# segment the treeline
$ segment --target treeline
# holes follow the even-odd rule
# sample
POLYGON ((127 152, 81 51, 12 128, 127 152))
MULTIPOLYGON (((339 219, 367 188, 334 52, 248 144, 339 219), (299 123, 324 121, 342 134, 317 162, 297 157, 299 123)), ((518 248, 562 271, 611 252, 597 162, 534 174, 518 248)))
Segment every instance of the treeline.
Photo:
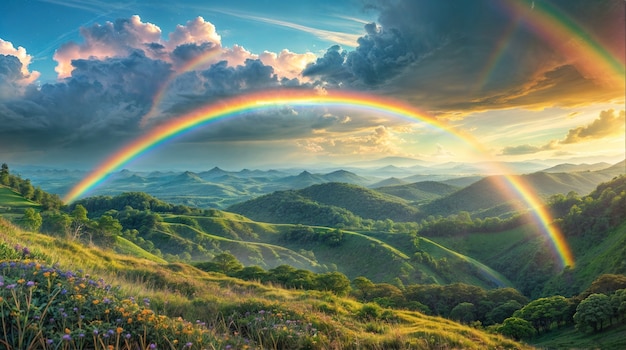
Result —
POLYGON ((169 213, 185 215, 211 215, 215 210, 194 208, 183 205, 174 205, 157 199, 144 192, 127 192, 114 196, 94 196, 78 200, 69 206, 70 211, 77 205, 81 205, 93 216, 98 216, 107 211, 114 210, 121 211, 128 207, 142 211, 149 211, 163 213, 169 213))
POLYGON ((63 202, 58 195, 53 194, 43 191, 40 187, 32 185, 29 179, 23 179, 18 175, 11 174, 7 164, 3 163, 0 167, 0 185, 4 185, 21 194, 24 198, 40 204, 43 210, 50 210, 59 209, 63 206, 63 202))
POLYGON ((567 196, 561 195, 556 195, 550 198, 550 206, 557 215, 561 219, 557 221, 561 227, 562 231, 569 236, 585 236, 592 237, 608 231, 612 228, 623 222, 626 217, 626 175, 622 175, 610 181, 601 184, 592 192, 588 195, 581 198, 575 193, 570 192, 567 196))
POLYGON ((209 272, 220 272, 232 277, 238 278, 251 281, 257 281, 294 289, 329 291, 341 296, 347 295, 351 291, 350 281, 344 274, 335 271, 323 273, 315 273, 311 271, 302 269, 297 269, 288 265, 281 265, 269 270, 265 270, 258 266, 250 266, 244 267, 235 256, 227 252, 225 252, 215 256, 210 262, 204 262, 193 264, 200 269, 209 272))

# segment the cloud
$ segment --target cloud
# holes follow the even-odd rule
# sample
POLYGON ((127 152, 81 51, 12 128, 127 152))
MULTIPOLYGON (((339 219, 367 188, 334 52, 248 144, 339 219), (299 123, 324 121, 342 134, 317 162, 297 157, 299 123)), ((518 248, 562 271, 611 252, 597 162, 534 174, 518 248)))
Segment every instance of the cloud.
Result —
POLYGON ((259 55, 259 58, 265 65, 272 66, 278 76, 289 78, 289 79, 298 78, 302 79, 303 77, 301 73, 306 67, 310 63, 316 59, 316 55, 309 52, 302 54, 295 53, 285 49, 284 49, 277 54, 272 52, 266 51, 259 55))
POLYGON ((73 68, 72 60, 94 58, 101 59, 126 56, 135 50, 141 50, 151 43, 159 43, 161 35, 161 31, 159 27, 150 23, 143 23, 139 16, 135 15, 127 19, 118 19, 114 22, 106 22, 103 26, 97 23, 90 27, 80 27, 80 33, 85 42, 79 44, 72 42, 64 44, 55 52, 54 57, 58 64, 55 70, 61 78, 69 77, 73 68))
POLYGON ((5 67, 0 67, 3 71, 4 79, 9 79, 22 85, 24 85, 34 82, 40 75, 40 73, 36 71, 30 72, 28 68, 32 60, 32 56, 27 53, 25 48, 21 47, 15 48, 11 42, 0 39, 0 55, 11 56, 15 57, 20 63, 19 70, 21 74, 17 75, 13 73, 9 74, 8 70, 13 70, 16 66, 16 62, 10 62, 6 58, 2 65, 5 67), (13 66, 11 68, 7 66, 13 66))
POLYGON ((378 93, 405 99, 418 106, 442 117, 462 117, 478 111, 515 108, 539 109, 551 106, 571 107, 586 104, 591 100, 605 102, 623 98, 623 77, 618 87, 607 83, 604 74, 615 76, 615 71, 598 72, 597 67, 607 67, 600 60, 624 61, 624 5, 606 0, 591 3, 586 1, 574 0, 567 3, 546 1, 561 18, 572 18, 586 34, 582 39, 564 31, 546 29, 549 24, 558 27, 556 16, 537 17, 539 7, 533 13, 518 2, 480 0, 469 2, 446 0, 431 2, 404 0, 389 1, 369 0, 366 6, 379 12, 378 25, 366 24, 364 35, 354 51, 344 51, 337 47, 331 47, 324 56, 305 69, 303 74, 333 86, 372 90, 378 93), (587 45, 579 43, 592 37, 598 42, 587 45), (601 59, 593 50, 606 50, 601 59))
POLYGON ((199 16, 192 20, 188 21, 185 25, 177 25, 175 31, 169 34, 169 39, 165 45, 171 50, 173 50, 177 47, 183 44, 196 43, 213 43, 214 46, 221 46, 221 36, 217 34, 215 26, 211 23, 205 21, 203 17, 199 16))
POLYGON ((607 110, 600 113, 599 117, 590 124, 572 129, 570 129, 564 140, 560 141, 561 144, 569 144, 583 142, 590 140, 603 138, 608 136, 619 135, 623 135, 626 122, 625 111, 623 110, 616 114, 614 110, 607 110))
POLYGON ((626 127, 626 122, 625 111, 623 110, 618 113, 611 109, 600 112, 599 117, 589 124, 572 129, 570 129, 563 140, 552 140, 541 146, 534 146, 529 144, 504 147, 500 155, 517 155, 532 154, 544 151, 561 149, 562 145, 567 145, 601 139, 613 136, 623 135, 626 127))

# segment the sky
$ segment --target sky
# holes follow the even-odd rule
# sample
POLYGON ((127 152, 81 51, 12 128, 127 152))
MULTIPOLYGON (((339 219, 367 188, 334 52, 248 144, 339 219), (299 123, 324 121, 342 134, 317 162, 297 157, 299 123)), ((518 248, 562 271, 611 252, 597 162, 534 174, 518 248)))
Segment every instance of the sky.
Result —
POLYGON ((495 161, 510 162, 578 163, 615 162, 625 159, 625 3, 620 0, 429 0, 265 1, 255 0, 199 1, 5 0, 0 3, 0 163, 92 170, 160 126, 213 106, 249 96, 281 96, 291 91, 318 96, 357 93, 362 101, 385 101, 384 105, 402 105, 419 112, 419 119, 398 115, 386 110, 346 104, 282 102, 271 108, 253 109, 207 123, 163 142, 124 163, 125 168, 158 170, 171 169, 204 170, 217 166, 230 169, 347 164, 389 157, 407 157, 430 163, 495 161))

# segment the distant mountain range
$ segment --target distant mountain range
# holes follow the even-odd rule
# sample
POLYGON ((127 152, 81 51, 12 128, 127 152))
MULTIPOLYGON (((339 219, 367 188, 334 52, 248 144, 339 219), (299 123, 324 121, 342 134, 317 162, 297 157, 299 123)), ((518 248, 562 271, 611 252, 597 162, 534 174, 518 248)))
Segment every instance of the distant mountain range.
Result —
MULTIPOLYGON (((481 163, 448 163, 429 166, 424 162, 416 159, 391 157, 377 161, 348 164, 345 169, 330 169, 322 171, 313 171, 300 169, 227 171, 217 167, 201 172, 186 171, 182 172, 167 171, 149 172, 133 171, 126 169, 111 174, 106 181, 91 191, 88 195, 114 195, 125 192, 142 191, 172 203, 208 208, 224 209, 231 205, 277 191, 298 190, 315 185, 335 182, 355 185, 378 190, 383 193, 391 194, 409 202, 420 203, 439 199, 438 205, 446 205, 443 197, 451 195, 452 189, 458 190, 473 185, 488 176, 500 176, 500 174, 489 174, 494 168, 481 163), (425 190, 424 187, 440 186, 436 191, 425 190), (357 168, 354 165, 367 165, 379 167, 357 168)), ((526 179, 541 194, 567 193, 572 190, 586 194, 598 183, 624 172, 624 161, 613 165, 606 163, 584 164, 563 164, 548 168, 541 168, 541 163, 508 163, 502 165, 509 169, 514 169, 526 179), (539 167, 543 172, 525 172, 539 167)), ((88 174, 82 171, 24 167, 16 170, 23 178, 27 178, 47 192, 63 195, 88 174)), ((486 190, 483 182, 465 190, 475 203, 478 197, 482 207, 503 201, 496 193, 491 200, 486 199, 495 189, 486 190)), ((465 206, 459 198, 451 197, 450 201, 457 207, 471 209, 477 204, 465 206)), ((456 196, 464 196, 462 192, 456 196)))

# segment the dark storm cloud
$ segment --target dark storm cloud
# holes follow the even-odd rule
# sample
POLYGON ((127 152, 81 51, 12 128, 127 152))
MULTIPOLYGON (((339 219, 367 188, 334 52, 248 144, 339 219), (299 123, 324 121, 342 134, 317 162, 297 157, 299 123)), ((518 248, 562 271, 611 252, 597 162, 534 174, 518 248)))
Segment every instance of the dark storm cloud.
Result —
POLYGON ((534 6, 532 1, 492 0, 458 1, 366 0, 366 7, 379 11, 378 26, 371 24, 365 26, 366 34, 358 40, 359 45, 354 51, 346 52, 336 46, 329 49, 324 57, 319 59, 304 70, 302 75, 314 77, 333 86, 374 89, 381 93, 404 98, 434 113, 451 114, 498 108, 531 107, 559 104, 563 106, 579 104, 592 98, 599 101, 606 101, 616 96, 621 90, 605 84, 603 76, 613 72, 590 71, 589 62, 578 55, 585 54, 570 48, 577 45, 566 41, 577 40, 574 33, 557 38, 563 42, 557 42, 546 27, 538 28, 535 16, 541 15, 544 26, 547 20, 538 5, 547 5, 562 18, 569 18, 581 28, 589 38, 593 38, 623 59, 624 51, 624 5, 615 1, 556 0, 539 2, 534 6))
POLYGON ((141 51, 135 51, 127 57, 101 60, 74 60, 72 76, 58 83, 45 84, 39 88, 33 85, 29 86, 20 98, 0 100, 0 124, 9 126, 0 129, 0 148, 9 150, 23 144, 41 147, 62 148, 100 147, 107 148, 126 140, 139 130, 138 121, 150 108, 152 97, 160 84, 171 73, 169 64, 147 58, 141 51))

